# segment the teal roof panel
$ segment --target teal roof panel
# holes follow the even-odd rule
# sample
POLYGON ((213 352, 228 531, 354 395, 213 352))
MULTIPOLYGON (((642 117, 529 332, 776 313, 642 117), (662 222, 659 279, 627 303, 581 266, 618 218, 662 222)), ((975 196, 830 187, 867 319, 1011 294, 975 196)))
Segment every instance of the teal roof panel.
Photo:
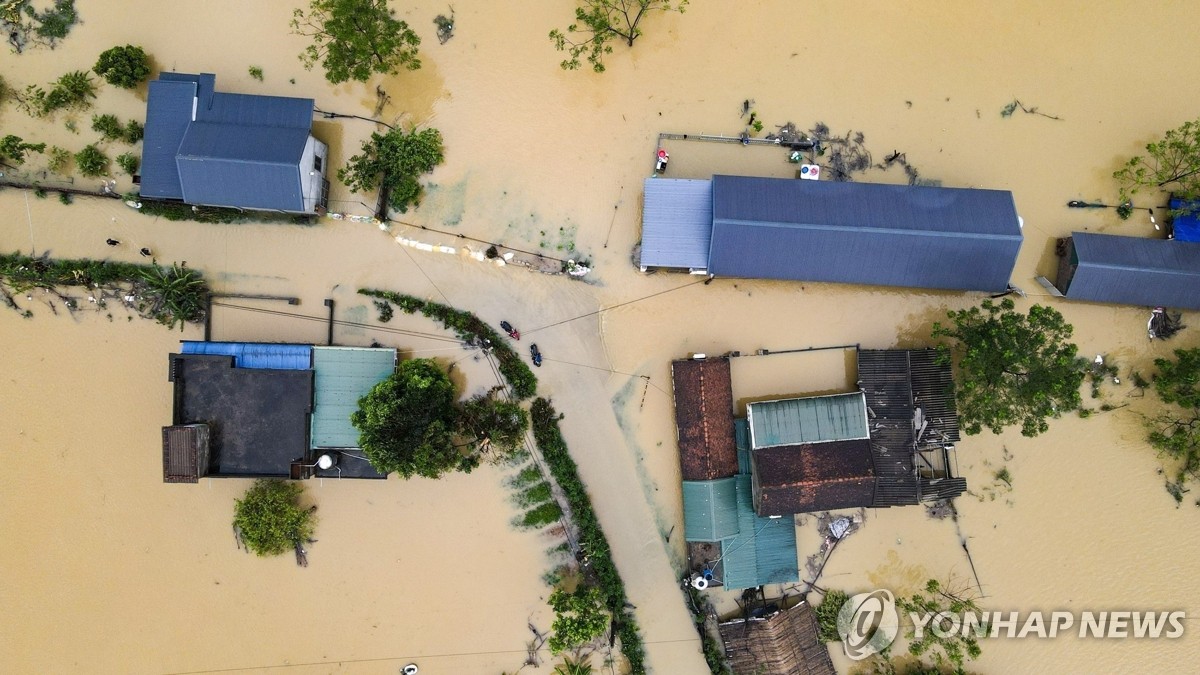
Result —
POLYGON ((358 400, 394 372, 396 364, 396 351, 392 349, 337 347, 313 347, 313 365, 315 372, 314 398, 315 402, 312 418, 311 448, 358 448, 359 433, 350 421, 351 414, 358 409, 358 400))
POLYGON ((755 515, 752 502, 752 481, 749 475, 736 475, 737 513, 740 531, 738 535, 722 542, 722 559, 724 570, 723 586, 731 590, 750 588, 766 584, 799 582, 798 563, 794 517, 765 518, 755 515))
POLYGON ((737 418, 734 420, 735 442, 738 459, 738 473, 743 474, 751 474, 751 469, 750 451, 751 447, 749 428, 746 418, 737 418))
POLYGON ((747 405, 751 444, 755 448, 869 438, 865 398, 861 391, 845 394, 755 402, 747 405))
POLYGON ((720 479, 704 481, 683 481, 682 485, 684 514, 684 526, 685 541, 700 541, 709 542, 722 540, 738 534, 739 530, 738 510, 736 502, 736 488, 734 476, 720 479))

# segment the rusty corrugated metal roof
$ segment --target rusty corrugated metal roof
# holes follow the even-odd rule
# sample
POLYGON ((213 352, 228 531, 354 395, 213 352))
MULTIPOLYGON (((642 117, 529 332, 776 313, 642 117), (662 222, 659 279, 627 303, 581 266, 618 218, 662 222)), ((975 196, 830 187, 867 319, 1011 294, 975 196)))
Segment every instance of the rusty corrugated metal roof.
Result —
POLYGON ((738 473, 737 453, 734 439, 733 406, 729 360, 725 358, 678 360, 672 363, 676 419, 682 476, 683 480, 699 481, 727 477, 738 473))

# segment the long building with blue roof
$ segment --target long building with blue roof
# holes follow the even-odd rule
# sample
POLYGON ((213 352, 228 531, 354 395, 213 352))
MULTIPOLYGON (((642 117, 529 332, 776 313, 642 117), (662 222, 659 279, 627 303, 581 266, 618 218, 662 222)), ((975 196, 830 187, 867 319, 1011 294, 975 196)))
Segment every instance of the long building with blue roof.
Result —
POLYGON ((1051 292, 1073 300, 1152 307, 1171 307, 1185 309, 1200 309, 1200 242, 1134 237, 1083 232, 1075 232, 1061 243, 1057 276, 1053 283, 1043 277, 1038 280, 1051 292))
POLYGON ((642 269, 673 269, 716 276, 846 283, 948 290, 996 292, 1007 290, 1022 240, 1021 226, 1010 191, 821 181, 716 175, 710 181, 652 178, 645 181, 641 262, 642 269))
POLYGON ((167 72, 150 83, 140 179, 140 195, 149 198, 181 201, 188 204, 308 214, 318 213, 326 207, 328 192, 327 169, 328 147, 311 134, 314 105, 313 99, 216 92, 214 74, 190 74, 167 72))

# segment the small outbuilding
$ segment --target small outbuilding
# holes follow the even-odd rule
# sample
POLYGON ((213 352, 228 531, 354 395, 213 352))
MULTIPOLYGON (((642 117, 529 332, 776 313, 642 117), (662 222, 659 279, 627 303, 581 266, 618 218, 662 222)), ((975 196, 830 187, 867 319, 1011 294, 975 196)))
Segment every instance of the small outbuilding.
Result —
POLYGON ((748 616, 731 619, 720 623, 718 627, 724 644, 726 655, 736 675, 836 675, 828 648, 819 638, 819 626, 813 607, 804 600, 790 605, 788 598, 780 598, 763 606, 748 609, 748 616))

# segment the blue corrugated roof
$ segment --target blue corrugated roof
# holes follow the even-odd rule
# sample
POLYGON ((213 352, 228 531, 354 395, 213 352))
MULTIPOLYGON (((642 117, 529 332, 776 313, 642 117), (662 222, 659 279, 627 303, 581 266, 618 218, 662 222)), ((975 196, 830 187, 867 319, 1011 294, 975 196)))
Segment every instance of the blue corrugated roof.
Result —
POLYGON ((195 204, 305 212, 299 165, 311 130, 313 99, 221 93, 214 92, 215 76, 207 74, 164 73, 150 85, 142 173, 142 194, 151 197, 182 199, 195 204))
POLYGON ((1071 299, 1120 304, 1200 309, 1200 243, 1077 232, 1073 232, 1072 239, 1078 264, 1064 295, 1071 299))
POLYGON ((190 123, 196 89, 196 82, 161 79, 149 83, 147 113, 142 150, 140 194, 154 198, 179 199, 183 197, 175 156, 190 123))
POLYGON ((308 370, 312 368, 312 347, 308 345, 269 343, 221 342, 182 341, 181 354, 192 354, 224 355, 234 357, 234 366, 238 368, 281 370, 308 370))
POLYGON ((959 290, 997 291, 1006 289, 1023 238, 1011 193, 1005 191, 831 182, 728 176, 712 177, 714 217, 708 271, 719 276, 803 280, 959 290))
POLYGON ((644 267, 659 267, 703 270, 707 268, 711 241, 713 205, 711 181, 703 180, 650 178, 644 181, 644 191, 641 252, 640 264, 644 267))
POLYGON ((763 518, 756 515, 753 510, 751 477, 747 475, 737 475, 736 482, 738 519, 740 530, 738 536, 722 541, 723 585, 730 590, 750 588, 766 584, 795 582, 799 580, 794 517, 789 516, 777 518, 763 518))
MULTIPOLYGON (((1172 220, 1172 231, 1174 240, 1184 242, 1200 242, 1200 213, 1193 211, 1182 215, 1174 216, 1172 220)), ((1195 209, 1200 207, 1200 203, 1193 201, 1187 201, 1173 198, 1169 202, 1170 208, 1174 210, 1195 209)))

